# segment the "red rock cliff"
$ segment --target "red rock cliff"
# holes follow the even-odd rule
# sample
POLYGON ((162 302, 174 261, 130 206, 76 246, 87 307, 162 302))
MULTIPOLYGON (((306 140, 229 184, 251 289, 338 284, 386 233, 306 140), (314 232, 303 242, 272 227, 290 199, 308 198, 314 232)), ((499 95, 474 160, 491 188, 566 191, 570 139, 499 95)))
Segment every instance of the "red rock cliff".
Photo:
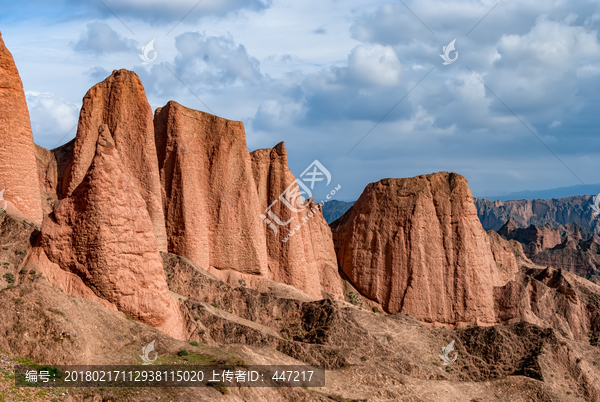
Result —
POLYGON ((106 123, 114 138, 115 144, 125 168, 136 180, 152 221, 160 251, 167 251, 164 215, 162 208, 160 182, 154 135, 152 112, 139 77, 133 72, 126 70, 117 70, 109 77, 89 90, 83 100, 72 159, 62 183, 62 196, 68 196, 80 185, 90 166, 95 153, 99 127, 106 123))
POLYGON ((0 208, 5 208, 10 212, 15 212, 28 218, 37 223, 41 223, 43 217, 40 188, 36 165, 35 150, 27 105, 22 82, 11 54, 6 47, 0 35, 0 191, 4 189, 3 198, 11 205, 4 207, 4 202, 0 200, 0 208))
MULTIPOLYGON (((494 286, 503 286, 509 274, 500 272, 495 263, 488 238, 479 221, 467 180, 458 174, 438 173, 405 179, 386 179, 368 185, 359 199, 344 216, 332 224, 335 245, 339 265, 362 294, 379 303, 390 313, 405 312, 424 322, 443 324, 493 324, 497 322, 494 306, 494 286)), ((514 271, 517 267, 513 266, 508 268, 514 271)))
POLYGON ((164 193, 164 207, 170 252, 188 257, 205 269, 213 267, 219 270, 234 270, 248 274, 267 276, 267 256, 257 193, 252 174, 251 160, 246 145, 243 123, 224 119, 199 111, 189 109, 171 101, 165 107, 157 109, 155 115, 155 131, 161 179, 164 193))
POLYGON ((277 232, 263 224, 266 229, 266 237, 269 260, 269 275, 273 280, 291 285, 316 298, 323 297, 321 290, 342 297, 342 285, 337 270, 337 265, 331 232, 319 208, 312 202, 302 203, 308 206, 297 212, 293 211, 278 200, 280 195, 297 180, 288 167, 287 154, 284 144, 280 143, 272 149, 262 149, 252 152, 253 170, 258 192, 262 215, 274 201, 270 211, 283 222, 291 220, 289 224, 280 226, 273 222, 277 228, 277 232))
MULTIPOLYGON (((96 150, 87 173, 69 196, 56 204, 53 212, 43 220, 41 246, 52 263, 56 264, 64 271, 76 274, 97 297, 108 302, 124 313, 180 339, 186 338, 183 320, 177 302, 170 297, 154 230, 138 180, 134 178, 121 160, 118 150, 107 125, 101 125, 99 131, 96 150)), ((77 293, 87 298, 86 293, 79 289, 77 293)), ((60 286, 66 282, 61 280, 54 285, 60 286)), ((87 297, 94 301, 95 297, 87 297)))

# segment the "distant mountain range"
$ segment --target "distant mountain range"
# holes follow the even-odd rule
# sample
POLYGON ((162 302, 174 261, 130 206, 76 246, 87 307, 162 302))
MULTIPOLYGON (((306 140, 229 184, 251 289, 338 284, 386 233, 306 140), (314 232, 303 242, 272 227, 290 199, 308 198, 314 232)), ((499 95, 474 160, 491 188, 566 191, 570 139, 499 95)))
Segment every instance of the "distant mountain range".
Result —
POLYGON ((505 201, 512 200, 523 200, 546 199, 565 198, 574 196, 593 195, 600 193, 600 183, 595 184, 580 185, 543 190, 525 191, 509 193, 504 195, 490 196, 478 196, 477 199, 485 199, 494 201, 499 200, 505 201))

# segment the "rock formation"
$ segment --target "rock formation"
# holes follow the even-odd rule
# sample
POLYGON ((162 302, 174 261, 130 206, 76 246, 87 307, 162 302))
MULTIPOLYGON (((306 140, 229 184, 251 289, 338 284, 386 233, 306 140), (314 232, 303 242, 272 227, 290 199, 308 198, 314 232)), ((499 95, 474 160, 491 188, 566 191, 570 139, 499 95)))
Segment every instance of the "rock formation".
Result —
MULTIPOLYGON (((185 330, 177 302, 172 299, 167 286, 154 230, 138 180, 134 178, 121 160, 116 144, 112 137, 107 125, 100 125, 99 130, 96 151, 87 174, 83 177, 79 186, 72 190, 71 195, 56 204, 53 213, 46 217, 42 226, 41 245, 50 262, 56 264, 64 271, 77 275, 98 298, 105 300, 126 314, 159 329, 176 338, 185 338, 185 330)), ((48 279, 56 278, 55 286, 68 286, 79 283, 62 275, 46 273, 48 279)), ((76 286, 79 295, 86 297, 80 285, 76 286)))
POLYGON ((529 227, 522 229, 510 218, 505 225, 498 231, 499 235, 503 236, 508 240, 515 240, 519 242, 523 245, 523 249, 527 257, 531 258, 538 253, 544 250, 552 248, 561 243, 561 236, 558 230, 556 230, 548 224, 538 227, 531 225, 529 227))
POLYGON ((170 252, 185 256, 204 268, 214 267, 219 270, 234 270, 248 274, 267 276, 268 272, 263 224, 261 220, 257 194, 252 175, 251 161, 246 145, 243 123, 224 119, 199 111, 188 109, 172 101, 164 107, 157 109, 155 115, 155 130, 162 187, 164 192, 166 224, 170 252))
POLYGON ((521 228, 510 218, 505 225, 497 233, 508 240, 513 240, 519 242, 525 254, 532 262, 542 266, 549 266, 571 272, 596 283, 600 283, 600 238, 595 234, 591 235, 586 229, 575 223, 553 226, 549 224, 539 227, 532 225, 527 228, 521 228))
MULTIPOLYGON (((11 204, 11 208, 34 222, 41 224, 43 216, 42 210, 40 188, 36 168, 35 150, 27 105, 22 83, 11 53, 7 50, 0 33, 0 186, 4 189, 3 198, 11 204)), ((1 204, 0 208, 5 208, 1 204)))
POLYGON ((451 173, 440 173, 405 179, 386 179, 368 185, 359 199, 345 215, 331 225, 339 266, 362 294, 379 303, 390 313, 405 312, 426 323, 450 325, 459 324, 493 324, 497 322, 495 311, 493 286, 504 286, 507 275, 500 273, 493 256, 488 238, 480 224, 467 181, 464 177, 451 173))
POLYGON ((542 226, 549 223, 553 226, 560 224, 577 223, 593 233, 600 234, 600 218, 592 216, 592 196, 576 196, 558 199, 538 200, 493 201, 482 199, 475 200, 479 218, 485 230, 499 230, 510 218, 520 227, 527 227, 531 225, 542 226))
POLYGON ((136 179, 154 227, 160 251, 167 251, 164 216, 162 208, 161 192, 154 135, 152 112, 139 77, 133 72, 126 70, 117 70, 109 77, 89 90, 83 100, 75 142, 73 146, 73 156, 63 181, 61 190, 62 196, 69 196, 80 185, 90 166, 95 153, 99 127, 106 123, 113 136, 116 147, 121 156, 122 162, 129 173, 136 179))
POLYGON ((287 154, 284 144, 280 142, 276 147, 269 149, 262 149, 252 152, 252 165, 260 203, 261 214, 272 222, 266 229, 267 247, 269 259, 269 271, 271 279, 294 286, 317 298, 323 297, 321 290, 340 296, 343 295, 341 281, 337 271, 337 266, 331 232, 323 216, 319 207, 315 205, 312 199, 292 205, 296 211, 283 204, 279 197, 289 188, 299 189, 296 179, 288 167, 287 154), (291 222, 286 225, 277 225, 266 212, 268 208, 281 222, 291 222), (273 228, 277 228, 277 234, 273 228))
MULTIPOLYGON (((168 238, 170 253, 183 255, 220 278, 232 283, 243 281, 249 286, 259 288, 266 285, 265 278, 296 287, 314 298, 323 298, 322 290, 341 296, 341 287, 332 247, 330 230, 314 205, 301 213, 294 213, 294 224, 303 226, 287 242, 282 241, 289 233, 291 225, 282 227, 276 236, 261 218, 269 206, 295 179, 287 167, 287 158, 283 144, 273 149, 255 151, 251 156, 247 149, 243 124, 184 107, 171 101, 164 107, 156 110, 155 129, 168 238), (317 212, 312 219, 305 220, 311 208, 317 212)), ((276 213, 287 213, 276 206, 276 213)), ((281 215, 287 221, 293 216, 281 215)))

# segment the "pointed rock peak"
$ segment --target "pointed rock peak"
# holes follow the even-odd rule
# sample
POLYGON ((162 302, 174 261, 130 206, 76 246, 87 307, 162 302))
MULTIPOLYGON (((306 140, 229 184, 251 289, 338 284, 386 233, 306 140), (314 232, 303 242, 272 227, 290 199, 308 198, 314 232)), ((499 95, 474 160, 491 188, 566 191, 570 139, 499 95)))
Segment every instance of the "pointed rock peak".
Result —
POLYGON ((92 87, 84 97, 79 119, 76 138, 73 148, 73 156, 61 185, 62 197, 69 197, 81 183, 89 170, 95 155, 105 152, 111 153, 110 148, 116 149, 126 171, 135 179, 150 215, 161 252, 167 250, 167 243, 158 167, 152 109, 147 99, 141 80, 134 72, 127 70, 115 70, 108 78, 92 87), (98 136, 103 134, 104 138, 98 136))
POLYGON ((273 151, 282 156, 287 156, 287 151, 285 145, 285 144, 283 141, 279 143, 273 148, 273 151))

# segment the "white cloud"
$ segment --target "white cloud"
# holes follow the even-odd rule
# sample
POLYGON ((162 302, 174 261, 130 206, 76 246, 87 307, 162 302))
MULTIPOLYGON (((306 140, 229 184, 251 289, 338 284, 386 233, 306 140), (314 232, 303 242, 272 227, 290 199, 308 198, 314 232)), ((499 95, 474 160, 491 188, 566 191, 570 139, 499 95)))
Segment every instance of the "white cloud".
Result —
MULTIPOLYGON (((67 134, 77 123, 79 111, 78 106, 50 93, 42 93, 31 91, 25 93, 30 114, 31 124, 35 142, 39 145, 49 148, 53 148, 57 145, 56 141, 67 134)), ((75 137, 75 130, 74 129, 68 139, 75 137)))
POLYGON ((98 54, 127 52, 136 49, 135 42, 120 35, 107 24, 102 22, 87 23, 86 31, 82 35, 78 42, 73 45, 74 49, 79 52, 86 52, 98 54))
POLYGON ((395 86, 400 82, 400 78, 402 67, 391 46, 373 45, 370 46, 360 45, 353 49, 348 58, 348 69, 349 75, 362 84, 381 86, 395 86))

